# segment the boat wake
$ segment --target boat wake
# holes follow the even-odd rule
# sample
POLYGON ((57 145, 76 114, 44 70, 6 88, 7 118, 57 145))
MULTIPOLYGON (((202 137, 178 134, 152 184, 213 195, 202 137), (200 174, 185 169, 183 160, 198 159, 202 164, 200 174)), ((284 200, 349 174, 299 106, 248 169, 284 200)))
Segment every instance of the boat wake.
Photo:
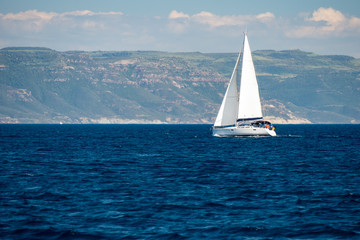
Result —
POLYGON ((278 137, 283 138, 303 138, 303 136, 299 135, 295 135, 289 134, 287 135, 279 135, 275 136, 277 137, 280 138, 278 137))

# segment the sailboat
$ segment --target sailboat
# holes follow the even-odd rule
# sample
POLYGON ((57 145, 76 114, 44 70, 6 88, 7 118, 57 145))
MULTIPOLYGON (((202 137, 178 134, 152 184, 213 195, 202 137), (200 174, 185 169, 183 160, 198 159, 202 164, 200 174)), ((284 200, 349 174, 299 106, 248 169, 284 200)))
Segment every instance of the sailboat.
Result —
POLYGON ((227 89, 213 127, 213 136, 223 137, 246 136, 276 136, 275 127, 268 121, 264 121, 262 113, 258 85, 250 48, 246 32, 244 35, 244 41, 242 50, 239 54, 227 89), (241 60, 241 73, 240 86, 239 91, 237 85, 238 67, 241 60))

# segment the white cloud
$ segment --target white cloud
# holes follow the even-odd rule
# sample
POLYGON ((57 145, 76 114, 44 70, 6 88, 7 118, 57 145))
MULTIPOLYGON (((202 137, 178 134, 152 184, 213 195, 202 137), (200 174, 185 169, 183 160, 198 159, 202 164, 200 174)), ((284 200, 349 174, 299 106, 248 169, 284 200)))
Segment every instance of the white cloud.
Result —
POLYGON ((360 29, 360 18, 353 17, 349 19, 349 28, 356 29, 359 31, 360 29))
POLYGON ((333 26, 337 26, 343 24, 346 20, 344 15, 339 11, 335 10, 331 8, 319 8, 318 10, 313 12, 312 17, 308 20, 317 22, 319 21, 323 21, 327 23, 327 25, 333 26))
POLYGON ((192 16, 191 19, 196 22, 199 23, 211 26, 211 27, 232 26, 245 26, 252 23, 259 22, 264 22, 273 20, 275 17, 273 13, 267 12, 262 14, 256 15, 241 15, 223 16, 219 16, 209 12, 204 11, 199 13, 192 16))
POLYGON ((267 13, 263 13, 256 16, 256 20, 257 19, 261 22, 268 22, 273 20, 274 18, 275 20, 275 16, 274 14, 270 12, 265 12, 267 13))
POLYGON ((177 12, 176 10, 172 10, 174 11, 171 11, 168 17, 169 19, 173 19, 190 18, 190 16, 189 15, 182 12, 177 12))
POLYGON ((58 15, 57 13, 51 12, 40 12, 36 10, 28 10, 28 11, 16 13, 16 14, 12 13, 4 14, 0 14, 0 22, 6 28, 10 29, 10 31, 21 30, 36 32, 40 31, 52 18, 58 15))
POLYGON ((124 14, 121 12, 111 12, 113 11, 107 12, 94 12, 87 10, 81 10, 83 11, 78 11, 66 12, 58 15, 63 16, 105 16, 120 15, 120 16, 124 14))
POLYGON ((88 10, 67 12, 62 13, 48 12, 43 12, 35 10, 28 10, 28 11, 16 13, 0 14, 0 23, 8 27, 9 29, 14 28, 24 31, 34 31, 39 32, 45 27, 52 24, 58 25, 64 22, 68 23, 73 20, 75 22, 72 18, 77 17, 84 17, 84 23, 80 24, 85 27, 93 26, 96 24, 87 19, 87 17, 102 16, 113 16, 117 15, 120 16, 124 14, 120 12, 93 12, 88 10))
POLYGON ((335 36, 341 34, 349 34, 360 33, 360 18, 354 17, 347 17, 339 11, 331 8, 323 8, 321 7, 312 13, 311 17, 305 18, 304 25, 295 27, 295 29, 289 31, 286 35, 290 37, 300 38, 307 37, 313 37, 317 38, 322 37, 335 36))
POLYGON ((199 13, 192 16, 192 20, 198 23, 211 26, 211 27, 230 26, 239 26, 244 25, 244 22, 241 16, 219 16, 209 12, 204 11, 199 13))
POLYGON ((0 15, 2 19, 7 20, 25 21, 38 20, 48 21, 55 16, 59 15, 58 14, 53 12, 39 12, 36 10, 28 10, 28 11, 16 13, 17 14, 11 13, 10 13, 3 15, 2 14, 0 15))
POLYGON ((121 12, 93 12, 88 10, 76 11, 60 13, 50 12, 43 12, 35 10, 28 10, 28 11, 16 13, 0 14, 0 17, 5 20, 15 20, 19 21, 36 20, 40 19, 46 21, 48 21, 55 17, 70 16, 86 16, 107 15, 123 15, 123 13, 121 12))
POLYGON ((189 24, 190 15, 189 17, 189 15, 182 12, 179 12, 175 10, 172 10, 168 16, 169 21, 170 20, 167 25, 168 30, 173 33, 178 34, 180 34, 184 32, 187 28, 189 24))
POLYGON ((170 20, 168 25, 168 29, 172 32, 177 33, 183 33, 194 24, 198 24, 207 26, 211 28, 226 27, 244 27, 250 24, 257 23, 265 23, 273 21, 275 17, 273 13, 268 12, 257 15, 241 15, 221 16, 205 11, 192 15, 187 14, 174 10, 169 13, 168 19, 170 20))

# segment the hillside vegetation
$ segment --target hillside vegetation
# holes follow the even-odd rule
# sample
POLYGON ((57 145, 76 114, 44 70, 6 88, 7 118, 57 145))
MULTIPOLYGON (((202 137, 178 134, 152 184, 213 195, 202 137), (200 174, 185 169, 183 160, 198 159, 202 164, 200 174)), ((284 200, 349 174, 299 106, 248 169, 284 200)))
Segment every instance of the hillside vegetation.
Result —
MULTIPOLYGON (((5 48, 0 50, 0 122, 5 123, 167 123, 212 123, 215 118, 237 57, 236 53, 211 54, 195 53, 174 53, 145 51, 101 52, 86 52, 78 51, 60 52, 45 48, 5 48)), ((264 50, 254 52, 253 57, 258 79, 263 106, 263 112, 266 118, 276 123, 360 123, 360 60, 347 56, 325 56, 299 50, 281 51, 264 50)))

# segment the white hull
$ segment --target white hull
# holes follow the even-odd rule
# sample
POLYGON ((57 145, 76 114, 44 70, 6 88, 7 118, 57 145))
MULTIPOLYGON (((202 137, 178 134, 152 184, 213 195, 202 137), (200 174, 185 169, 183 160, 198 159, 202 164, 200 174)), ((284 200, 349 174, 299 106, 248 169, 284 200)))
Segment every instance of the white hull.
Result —
POLYGON ((237 127, 233 127, 217 128, 213 128, 213 136, 222 137, 227 137, 246 136, 276 136, 276 132, 274 130, 266 129, 268 128, 249 126, 241 126, 237 127))

